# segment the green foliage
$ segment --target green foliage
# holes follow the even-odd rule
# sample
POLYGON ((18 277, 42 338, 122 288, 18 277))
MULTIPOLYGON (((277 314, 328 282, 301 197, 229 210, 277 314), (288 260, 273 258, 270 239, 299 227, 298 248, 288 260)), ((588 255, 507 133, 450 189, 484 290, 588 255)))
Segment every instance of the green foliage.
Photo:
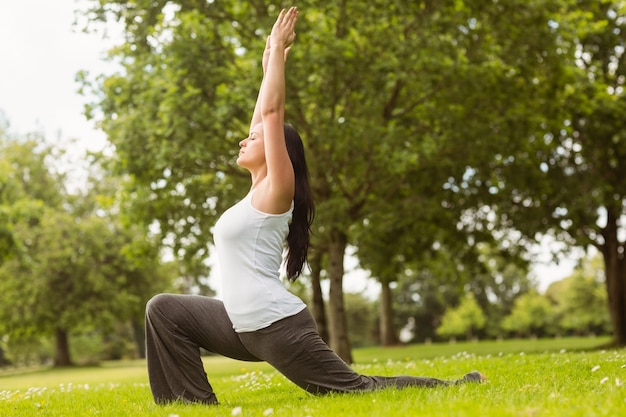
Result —
POLYGON ((36 335, 26 338, 22 337, 18 338, 14 338, 4 334, 3 340, 0 344, 9 362, 7 365, 16 369, 28 369, 34 367, 48 366, 52 363, 52 359, 54 355, 53 339, 49 337, 39 337, 36 335))
POLYGON ((394 316, 396 329, 400 329, 409 322, 415 322, 412 341, 437 340, 436 330, 448 306, 456 304, 462 296, 464 277, 460 276, 462 272, 457 265, 446 256, 448 252, 440 251, 437 256, 418 264, 415 268, 406 268, 405 273, 393 290, 394 300, 394 316))
POLYGON ((608 312, 606 296, 606 289, 603 283, 603 266, 601 258, 597 256, 584 258, 581 265, 577 267, 572 275, 550 285, 546 291, 545 295, 532 291, 517 298, 513 309, 510 315, 506 316, 502 322, 502 328, 506 331, 517 335, 536 336, 541 336, 563 334, 608 334, 611 330, 611 324, 608 312))
POLYGON ((465 335, 469 341, 471 340, 475 331, 482 329, 485 325, 486 319, 484 314, 473 295, 469 294, 464 297, 459 305, 453 309, 448 309, 442 319, 441 324, 437 330, 437 333, 443 336, 456 336, 465 335))
POLYGON ((516 229, 520 234, 514 234, 517 244, 538 239, 544 234, 552 234, 559 242, 584 247, 594 245, 605 258, 608 299, 617 343, 626 344, 626 296, 624 290, 624 227, 621 220, 626 213, 625 179, 624 114, 626 109, 624 49, 626 45, 625 12, 622 2, 610 1, 551 2, 553 12, 543 34, 531 35, 531 40, 544 44, 545 52, 526 58, 538 71, 517 88, 515 96, 520 105, 528 100, 527 94, 549 93, 553 95, 536 110, 537 118, 520 117, 508 125, 519 132, 510 135, 507 126, 484 123, 485 128, 499 130, 500 134, 493 137, 491 154, 474 154, 479 157, 470 163, 467 170, 456 177, 450 188, 476 207, 484 205, 484 209, 470 209, 481 228, 516 229))
POLYGON ((571 276, 551 285, 546 291, 546 295, 550 301, 556 305, 556 312, 558 319, 559 325, 566 333, 585 334, 593 333, 606 334, 610 332, 611 328, 606 289, 604 282, 603 264, 600 255, 584 258, 581 265, 576 268, 571 276))
POLYGON ((54 155, 54 149, 46 145, 41 137, 36 134, 21 138, 12 137, 5 129, 0 129, 0 267, 4 261, 18 252, 20 248, 14 225, 18 221, 31 225, 36 224, 42 212, 44 205, 50 207, 57 207, 61 204, 63 190, 59 185, 63 180, 63 175, 55 173, 49 164, 51 159, 54 155))
MULTIPOLYGON (((506 261, 521 259, 526 246, 548 232, 567 244, 598 246, 612 268, 606 275, 614 294, 613 321, 624 320, 623 255, 624 176, 624 9, 620 2, 551 0, 493 2, 477 1, 389 1, 325 2, 313 0, 299 4, 302 13, 287 72, 287 119, 304 135, 318 212, 314 227, 316 248, 328 248, 333 236, 347 236, 347 243, 357 245, 360 262, 385 284, 402 279, 408 264, 429 258, 442 247, 458 270, 454 276, 454 291, 467 283, 490 318, 508 314, 515 298, 530 287, 517 268, 505 268, 506 261), (502 273, 478 266, 481 242, 492 248, 502 273), (490 295, 505 305, 501 309, 489 307, 490 295), (598 226, 606 212, 607 228, 598 226)), ((160 237, 171 243, 173 254, 187 265, 201 265, 216 217, 245 192, 245 177, 233 164, 239 138, 245 134, 260 78, 260 51, 278 6, 258 2, 144 1, 106 0, 92 3, 95 19, 112 18, 124 22, 126 41, 110 53, 123 66, 119 73, 84 82, 84 88, 93 88, 100 98, 90 109, 117 150, 114 172, 130 176, 126 185, 134 217, 146 224, 157 221, 160 237)), ((491 319, 486 332, 494 334, 497 323, 491 319)), ((615 327, 626 339, 626 326, 618 323, 615 327)), ((421 292, 421 299, 438 298, 421 292)))
MULTIPOLYGON (((35 227, 19 224, 15 227, 24 246, 20 257, 6 263, 0 272, 3 282, 2 288, 10 294, 19 295, 6 300, 3 317, 12 324, 7 331, 18 334, 27 330, 50 335, 56 328, 72 329, 83 323, 89 323, 98 327, 110 327, 115 318, 132 317, 144 300, 136 292, 141 282, 133 282, 133 272, 139 269, 134 258, 127 258, 125 253, 133 242, 119 229, 114 228, 105 220, 95 216, 78 220, 64 212, 44 210, 39 224, 35 227)), ((148 273, 145 267, 140 273, 148 273)), ((148 285, 144 276, 143 285, 148 285)))
POLYGON ((552 330, 555 322, 554 312, 552 306, 546 297, 534 291, 532 291, 521 296, 515 301, 515 305, 510 315, 504 318, 502 324, 503 329, 520 335, 529 336, 536 336, 548 333, 552 330))
MULTIPOLYGON (((469 262, 468 258, 460 257, 448 248, 439 245, 431 258, 414 263, 404 262, 404 275, 393 290, 395 307, 395 325, 400 329, 411 319, 417 324, 413 330, 413 341, 438 340, 440 334, 436 332, 446 311, 456 305, 468 295, 472 294, 487 320, 481 329, 473 329, 473 336, 486 337, 502 336, 500 323, 503 317, 510 313, 516 298, 530 290, 535 284, 529 279, 527 262, 510 254, 505 250, 499 250, 490 245, 478 244, 473 248, 477 251, 470 257, 477 257, 476 263, 469 262)), ((455 335, 465 335, 464 330, 455 335)))
MULTIPOLYGON (((0 335, 8 339, 9 350, 18 360, 22 350, 19 345, 36 347, 42 340, 56 340, 55 346, 63 346, 68 333, 79 334, 96 329, 106 333, 116 322, 142 319, 144 302, 154 293, 166 287, 166 278, 161 267, 159 247, 139 224, 125 224, 115 211, 120 207, 111 203, 112 197, 111 190, 104 190, 111 180, 103 180, 101 184, 84 192, 68 193, 65 189, 64 177, 47 164, 59 151, 45 145, 42 138, 29 139, 2 137, 0 159, 0 164, 10 168, 5 172, 0 185, 0 211, 3 215, 2 229, 10 232, 10 257, 4 257, 0 270, 0 335)), ((71 362, 70 352, 58 350, 55 359, 71 362)))
MULTIPOLYGON (((235 7, 231 10, 213 10, 213 6, 197 4, 193 2, 168 2, 170 14, 164 11, 165 2, 132 2, 101 1, 101 13, 107 10, 123 19, 127 25, 128 42, 112 51, 112 56, 120 58, 123 72, 99 80, 93 88, 100 91, 102 102, 93 105, 103 116, 100 124, 116 148, 116 172, 130 175, 131 181, 126 184, 132 196, 131 214, 144 223, 158 222, 160 235, 172 243, 172 254, 190 263, 196 258, 206 258, 206 243, 211 240, 210 231, 216 217, 241 194, 243 173, 233 167, 239 139, 244 136, 254 101, 246 98, 252 95, 255 82, 241 75, 252 70, 247 54, 238 54, 240 45, 251 47, 258 44, 258 50, 262 51, 262 39, 254 34, 248 7, 235 7), (230 20, 242 22, 238 28, 223 19, 230 12, 236 13, 230 20)), ((87 88, 91 81, 84 79, 87 88)))
MULTIPOLYGON (((334 3, 311 1, 301 5, 302 16, 288 68, 287 119, 296 125, 306 141, 318 212, 315 228, 322 247, 333 229, 346 233, 362 227, 359 239, 361 257, 380 279, 397 279, 384 269, 391 250, 415 259, 436 239, 444 239, 450 248, 464 247, 466 239, 455 225, 465 206, 449 197, 445 184, 466 171, 469 161, 490 154, 503 137, 520 138, 528 131, 518 127, 538 117, 552 92, 528 82, 535 77, 547 77, 558 56, 550 49, 558 35, 546 24, 558 10, 557 1, 530 8, 525 2, 485 9, 480 2, 381 2, 334 3), (525 32, 510 30, 524 26, 525 32), (381 241, 383 252, 374 244, 381 241)), ((93 87, 103 99, 92 107, 102 112, 101 125, 118 151, 118 171, 131 174, 139 197, 134 206, 143 220, 158 220, 163 234, 172 233, 175 247, 202 256, 203 243, 210 240, 210 228, 218 214, 244 192, 233 162, 239 136, 244 134, 255 97, 258 80, 241 74, 260 73, 259 55, 276 7, 230 1, 204 4, 182 0, 167 2, 129 2, 108 0, 93 6, 98 18, 111 14, 126 23, 127 42, 111 52, 123 65, 123 72, 99 80, 93 87)), ((473 229, 474 240, 491 240, 490 234, 473 229)))
POLYGON ((350 341, 354 347, 360 347, 373 345, 376 341, 376 332, 378 321, 378 316, 375 304, 361 294, 353 293, 346 293, 345 296, 347 323, 350 341))

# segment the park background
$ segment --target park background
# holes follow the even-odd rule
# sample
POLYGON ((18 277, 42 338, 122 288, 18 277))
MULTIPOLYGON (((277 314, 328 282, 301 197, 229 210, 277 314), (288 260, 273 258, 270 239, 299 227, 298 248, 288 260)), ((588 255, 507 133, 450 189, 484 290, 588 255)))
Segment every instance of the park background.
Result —
MULTIPOLYGON (((617 264, 617 282, 624 293, 624 57, 624 2, 538 2, 478 2, 407 2, 404 9, 381 2, 387 12, 372 13, 372 2, 357 2, 348 9, 302 1, 303 21, 289 65, 293 107, 287 117, 305 132, 319 204, 315 246, 310 273, 293 289, 310 303, 325 338, 350 363, 352 346, 442 341, 578 335, 615 335, 616 344, 623 344, 624 301, 615 295, 617 319, 610 314, 605 261, 617 264), (546 245, 567 265, 564 271, 540 267, 545 262, 546 245), (607 239, 607 226, 616 226, 614 240, 607 239)), ((50 364, 60 366, 142 356, 142 307, 151 295, 162 290, 214 294, 208 241, 214 216, 241 196, 246 177, 232 167, 239 137, 243 137, 259 74, 262 33, 247 26, 269 27, 274 8, 225 2, 225 10, 212 14, 212 2, 183 2, 160 13, 159 2, 102 2, 129 23, 89 24, 94 33, 80 33, 88 19, 80 17, 72 30, 73 8, 87 9, 94 2, 3 2, 0 108, 4 111, 2 131, 2 284, 1 359, 10 367, 50 364), (112 63, 101 60, 114 45, 121 45, 112 63), (123 59, 125 75, 116 76, 123 59)))

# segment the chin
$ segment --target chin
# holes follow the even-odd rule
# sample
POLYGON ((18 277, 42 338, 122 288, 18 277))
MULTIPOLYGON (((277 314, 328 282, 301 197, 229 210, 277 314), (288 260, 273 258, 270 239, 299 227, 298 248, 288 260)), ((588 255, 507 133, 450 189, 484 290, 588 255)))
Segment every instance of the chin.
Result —
POLYGON ((236 165, 237 165, 242 168, 246 168, 246 165, 244 161, 243 162, 239 156, 236 161, 236 165))

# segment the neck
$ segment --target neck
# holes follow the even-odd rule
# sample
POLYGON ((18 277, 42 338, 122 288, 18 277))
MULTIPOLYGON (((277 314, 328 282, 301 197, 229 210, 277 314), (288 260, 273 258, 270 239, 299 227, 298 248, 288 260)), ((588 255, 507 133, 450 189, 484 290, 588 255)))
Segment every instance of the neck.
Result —
POLYGON ((257 170, 254 171, 250 171, 251 175, 251 190, 253 190, 259 186, 267 176, 267 172, 266 168, 257 170))

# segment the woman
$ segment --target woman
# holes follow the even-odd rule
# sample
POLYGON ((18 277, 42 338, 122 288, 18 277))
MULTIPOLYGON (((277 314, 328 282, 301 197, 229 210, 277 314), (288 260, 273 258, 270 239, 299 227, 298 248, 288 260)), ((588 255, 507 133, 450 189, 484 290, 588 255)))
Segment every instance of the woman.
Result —
POLYGON ((288 248, 286 269, 289 280, 298 278, 306 260, 313 207, 302 141, 294 128, 284 124, 285 90, 285 62, 294 38, 298 9, 292 8, 280 13, 267 40, 263 60, 264 75, 251 123, 249 137, 240 142, 240 151, 237 163, 251 173, 252 186, 246 197, 223 214, 216 224, 214 234, 222 274, 223 302, 207 297, 187 295, 161 294, 151 298, 146 307, 147 358, 150 383, 155 402, 164 403, 178 400, 211 404, 218 402, 204 370, 199 348, 235 359, 246 361, 266 361, 297 385, 311 393, 372 391, 386 387, 437 386, 485 380, 479 372, 473 372, 456 381, 417 377, 381 377, 360 375, 347 366, 325 343, 317 332, 316 325, 305 304, 282 285, 279 276, 285 240, 288 248))

